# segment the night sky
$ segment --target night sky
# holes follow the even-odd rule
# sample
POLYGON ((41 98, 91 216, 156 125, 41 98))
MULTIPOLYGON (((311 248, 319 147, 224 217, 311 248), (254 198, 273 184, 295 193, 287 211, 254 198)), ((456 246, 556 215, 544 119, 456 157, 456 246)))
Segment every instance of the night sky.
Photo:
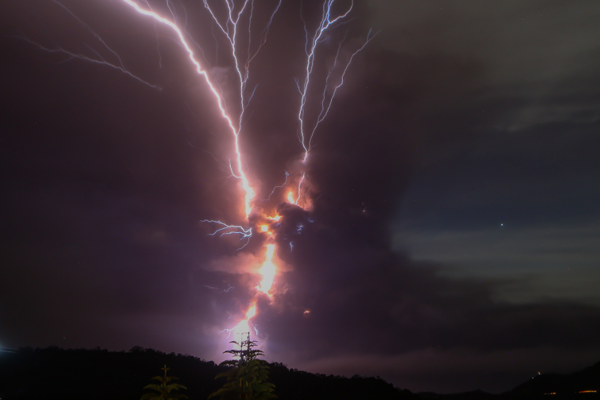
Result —
MULTIPOLYGON (((263 206, 284 216, 277 232, 278 254, 286 266, 277 278, 274 302, 260 300, 257 339, 268 360, 311 372, 376 376, 413 391, 507 390, 541 372, 571 372, 600 361, 600 135, 600 6, 593 1, 507 0, 501 2, 410 0, 357 1, 347 21, 326 35, 317 55, 315 81, 324 79, 342 39, 341 55, 345 57, 364 42, 370 29, 379 34, 352 62, 327 118, 318 129, 307 167, 312 209, 307 211, 285 203, 282 190, 263 206)), ((229 172, 232 141, 205 83, 195 72, 172 33, 118 0, 66 1, 62 3, 113 48, 129 71, 160 89, 153 88, 113 68, 41 50, 35 44, 119 62, 85 26, 58 4, 47 0, 8 0, 0 3, 0 188, 0 345, 128 350, 137 345, 220 361, 230 339, 222 331, 239 321, 252 295, 256 277, 243 268, 261 255, 259 234, 241 252, 238 238, 208 236, 212 228, 203 218, 243 223, 238 182, 229 172)), ((264 198, 291 173, 297 172, 302 150, 297 138, 299 96, 294 79, 304 79, 304 33, 301 14, 310 28, 316 25, 321 2, 285 1, 273 21, 266 45, 252 63, 249 88, 258 87, 247 111, 241 144, 250 178, 264 198)), ((175 0, 170 4, 179 22, 204 51, 202 58, 235 113, 235 78, 226 42, 199 1, 175 0)), ((277 2, 260 1, 255 10, 257 27, 277 2)), ((170 18, 165 2, 150 3, 170 18)))

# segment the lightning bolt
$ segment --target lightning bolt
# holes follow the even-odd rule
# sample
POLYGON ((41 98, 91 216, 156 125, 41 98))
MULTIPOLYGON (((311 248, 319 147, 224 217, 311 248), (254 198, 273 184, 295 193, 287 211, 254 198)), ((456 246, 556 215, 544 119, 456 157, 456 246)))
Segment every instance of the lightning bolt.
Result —
POLYGON ((284 188, 287 184, 287 182, 289 177, 289 173, 287 171, 283 171, 285 172, 285 179, 283 184, 274 187, 269 195, 266 199, 261 199, 261 201, 270 201, 271 198, 277 189, 279 189, 284 188))
POLYGON ((46 47, 25 37, 15 36, 14 37, 27 42, 35 46, 39 49, 49 53, 61 53, 70 56, 70 59, 77 59, 96 64, 107 66, 120 71, 125 74, 149 87, 160 90, 161 88, 146 81, 132 73, 123 66, 122 63, 119 65, 109 62, 94 50, 90 48, 98 57, 97 59, 81 54, 74 53, 68 50, 59 47, 54 49, 46 47))
MULTIPOLYGON (((273 21, 282 4, 282 0, 276 2, 265 25, 258 36, 258 40, 253 40, 254 18, 255 5, 254 0, 240 0, 237 5, 234 0, 224 0, 219 3, 225 10, 225 16, 216 12, 208 0, 203 0, 204 7, 226 40, 237 78, 238 112, 234 114, 229 112, 224 96, 190 43, 200 50, 202 60, 205 56, 200 46, 180 27, 173 5, 167 0, 167 7, 173 19, 168 19, 152 9, 146 0, 146 8, 132 0, 120 0, 138 14, 153 19, 155 31, 158 24, 171 30, 197 73, 206 84, 233 139, 234 162, 229 162, 230 174, 239 180, 243 196, 243 210, 248 226, 229 224, 220 220, 205 219, 200 222, 216 226, 209 236, 238 236, 243 245, 237 250, 241 250, 251 241, 256 227, 263 241, 263 259, 256 271, 261 278, 253 298, 240 321, 232 328, 221 332, 235 335, 257 330, 251 321, 256 315, 259 296, 266 296, 273 301, 273 286, 277 277, 278 265, 275 241, 275 233, 272 228, 281 216, 270 216, 263 213, 260 208, 254 208, 256 192, 248 178, 239 139, 242 132, 247 108, 257 89, 257 85, 249 91, 248 84, 251 64, 265 45, 273 21), (247 31, 241 35, 241 21, 247 21, 247 31)), ((304 154, 302 161, 306 162, 312 147, 312 142, 318 127, 328 115, 337 91, 344 83, 344 78, 355 56, 362 51, 375 36, 369 31, 364 43, 356 49, 342 62, 342 47, 345 41, 345 37, 338 45, 334 62, 326 77, 320 96, 320 110, 313 122, 309 122, 306 113, 312 86, 311 78, 315 72, 315 61, 319 44, 324 41, 328 30, 340 25, 353 10, 353 2, 342 12, 335 16, 331 12, 336 0, 325 0, 322 5, 321 18, 316 28, 310 36, 308 27, 304 22, 306 63, 303 82, 296 80, 300 98, 297 117, 299 123, 298 138, 304 154)), ((156 87, 131 73, 125 67, 120 57, 86 24, 67 8, 57 1, 53 0, 93 34, 95 38, 115 56, 119 63, 110 63, 97 53, 98 59, 61 49, 51 49, 26 39, 44 51, 64 53, 72 57, 112 67, 151 87, 156 87)), ((294 189, 287 192, 287 202, 297 205, 307 195, 307 190, 302 187, 308 179, 305 171, 291 178, 286 170, 284 184, 275 187, 265 201, 269 201, 277 190, 294 183, 294 189)), ((296 235, 301 233, 303 225, 298 225, 296 235)), ((162 65, 162 57, 159 50, 159 64, 162 65)), ((289 247, 291 252, 294 246, 290 240, 289 247)), ((187 24, 187 11, 185 17, 187 24)))
MULTIPOLYGON (((353 9, 353 0, 345 12, 341 13, 336 17, 332 17, 331 9, 335 0, 327 0, 323 3, 322 10, 322 16, 320 22, 311 38, 309 38, 308 29, 305 22, 304 27, 306 40, 305 45, 305 52, 307 57, 305 69, 306 73, 302 87, 297 79, 296 81, 297 87, 300 94, 300 102, 298 114, 299 126, 299 140, 304 150, 303 162, 307 162, 312 145, 312 141, 319 124, 324 121, 328 114, 338 89, 343 85, 345 75, 355 56, 363 50, 371 40, 375 37, 377 33, 373 35, 369 32, 363 45, 353 52, 343 68, 338 84, 335 85, 331 94, 327 102, 327 94, 329 86, 329 81, 333 71, 338 64, 339 57, 341 48, 345 38, 339 43, 333 66, 327 75, 322 93, 321 109, 309 135, 305 134, 307 96, 312 75, 314 70, 314 66, 318 44, 323 40, 323 36, 328 29, 336 25, 337 22, 345 19, 353 9)), ((299 201, 302 196, 302 187, 306 178, 306 173, 302 173, 298 183, 296 199, 294 201, 292 195, 288 196, 288 202, 298 205, 299 201)))
POLYGON ((212 236, 218 235, 221 237, 229 235, 240 235, 240 240, 247 239, 245 244, 237 250, 243 249, 248 243, 252 235, 252 228, 245 228, 241 226, 237 225, 230 225, 218 220, 202 220, 199 222, 207 223, 216 224, 222 227, 207 235, 212 236))
MULTIPOLYGON (((216 99, 222 117, 226 120, 234 139, 237 172, 230 166, 232 176, 240 179, 244 194, 244 207, 247 220, 253 211, 252 205, 256 192, 252 187, 243 168, 243 163, 239 140, 244 121, 245 111, 254 94, 256 88, 247 96, 247 84, 250 74, 250 64, 265 44, 272 21, 283 1, 278 2, 261 34, 259 44, 255 50, 251 50, 254 7, 254 0, 244 0, 240 7, 236 7, 233 0, 224 0, 227 11, 225 19, 220 21, 208 0, 203 1, 204 6, 228 42, 239 84, 239 104, 240 110, 236 126, 227 111, 224 98, 216 89, 208 74, 196 58, 184 35, 176 24, 150 10, 145 9, 130 0, 122 0, 138 12, 166 25, 176 32, 191 61, 196 67, 196 72, 202 75, 216 99), (249 7, 246 58, 243 64, 238 55, 238 23, 249 7)), ((313 74, 317 48, 327 30, 348 16, 353 8, 353 1, 346 11, 334 17, 330 13, 335 0, 327 0, 323 3, 321 20, 315 32, 309 41, 308 30, 305 23, 306 41, 305 50, 307 59, 305 68, 306 72, 302 88, 297 82, 300 94, 300 105, 298 114, 300 142, 304 150, 303 162, 307 160, 312 144, 312 140, 319 125, 327 116, 338 89, 343 85, 345 75, 354 58, 374 37, 370 31, 363 45, 352 53, 342 70, 340 79, 327 100, 327 94, 332 72, 338 64, 343 41, 338 46, 334 64, 327 76, 322 94, 320 111, 309 135, 305 134, 305 112, 312 73, 313 74)), ((262 278, 257 290, 271 297, 271 289, 277 272, 277 268, 273 259, 275 255, 275 243, 265 244, 264 261, 258 271, 262 278)), ((209 235, 239 235, 241 240, 247 240, 239 250, 243 249, 249 242, 252 235, 252 228, 245 228, 239 225, 232 225, 216 220, 202 220, 220 227, 209 235)), ((256 314, 256 301, 254 301, 241 321, 231 330, 225 331, 237 333, 250 332, 250 321, 256 314)), ((305 171, 298 180, 296 198, 289 191, 288 202, 298 204, 302 196, 302 187, 306 177, 305 171)), ((273 234, 267 225, 262 225, 261 231, 266 232, 271 242, 273 234)), ((284 184, 273 189, 267 200, 269 200, 277 188, 282 188, 287 184, 289 175, 286 170, 286 178, 284 184)), ((302 228, 298 227, 298 235, 302 228)), ((291 242, 290 250, 294 248, 291 242)))
MULTIPOLYGON (((234 138, 234 144, 236 156, 237 174, 232 174, 241 180, 241 185, 245 194, 244 197, 244 204, 246 219, 250 216, 252 209, 251 203, 255 196, 255 192, 249 182, 243 167, 242 157, 239 144, 239 127, 236 128, 231 117, 227 113, 224 99, 216 89, 215 85, 210 78, 207 72, 196 58, 195 54, 188 42, 182 30, 173 22, 159 15, 153 11, 141 7, 131 0, 121 0, 130 6, 139 13, 152 18, 156 21, 170 28, 175 32, 189 59, 195 67, 197 73, 203 77, 216 101, 222 117, 226 122, 234 138)), ((239 19, 240 12, 237 19, 232 19, 233 7, 227 2, 228 8, 230 11, 230 19, 234 26, 234 31, 233 38, 235 38, 237 30, 237 22, 239 19)), ((236 60, 236 68, 240 75, 238 59, 234 56, 236 60)), ((205 6, 211 13, 216 20, 212 12, 205 1, 205 6)), ((226 31, 219 23, 219 25, 224 32, 228 32, 228 27, 226 31)), ((246 7, 248 0, 244 4, 242 11, 246 7)), ((234 39, 231 46, 235 46, 235 41, 234 39)), ((245 87, 245 80, 244 83, 242 87, 245 87)), ((242 116, 239 117, 241 122, 242 116)))
MULTIPOLYGON (((306 73, 302 88, 300 88, 299 82, 296 81, 301 97, 298 118, 300 125, 299 135, 301 144, 305 152, 305 161, 310 148, 310 143, 307 143, 305 132, 305 108, 307 101, 307 95, 311 77, 313 72, 317 46, 322 39, 324 33, 339 20, 343 20, 351 11, 353 7, 353 1, 347 11, 332 19, 331 10, 334 0, 328 0, 323 3, 322 10, 322 17, 313 37, 309 40, 307 24, 303 24, 306 36, 305 52, 307 56, 307 60, 305 69, 306 73)), ((309 137, 308 142, 311 142, 309 137)))

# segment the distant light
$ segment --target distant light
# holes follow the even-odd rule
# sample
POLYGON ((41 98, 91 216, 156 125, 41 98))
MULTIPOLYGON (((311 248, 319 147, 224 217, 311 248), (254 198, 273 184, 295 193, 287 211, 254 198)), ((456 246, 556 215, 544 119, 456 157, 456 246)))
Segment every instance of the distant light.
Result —
POLYGON ((503 223, 501 223, 500 226, 503 226, 503 223))
MULTIPOLYGON (((16 348, 4 347, 0 346, 0 353, 16 353, 17 351, 17 349, 16 348)), ((1 397, 0 399, 1 400, 1 397)))

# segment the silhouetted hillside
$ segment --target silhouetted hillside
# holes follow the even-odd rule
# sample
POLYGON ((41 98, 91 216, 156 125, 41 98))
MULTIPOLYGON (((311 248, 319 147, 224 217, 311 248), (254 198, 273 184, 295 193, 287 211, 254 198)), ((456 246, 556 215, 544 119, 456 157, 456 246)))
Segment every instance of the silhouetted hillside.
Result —
MULTIPOLYGON (((180 378, 180 382, 189 389, 184 392, 190 399, 203 400, 224 384, 225 379, 215 380, 216 374, 225 370, 213 362, 179 354, 167 354, 153 350, 136 347, 128 352, 110 352, 106 350, 64 350, 56 348, 40 349, 20 349, 13 353, 0 353, 0 396, 1 400, 24 399, 43 399, 80 400, 85 399, 138 400, 144 392, 143 387, 150 383, 152 377, 161 374, 160 368, 166 364, 170 369, 169 374, 180 378)), ((359 399, 406 400, 419 398, 408 391, 401 391, 380 379, 359 377, 347 378, 329 375, 313 374, 288 368, 282 364, 273 363, 270 370, 271 381, 276 385, 276 393, 280 400, 311 399, 342 399, 346 400, 359 399)))
MULTIPOLYGON (((181 354, 168 354, 150 349, 135 347, 128 352, 111 352, 99 349, 89 350, 63 350, 55 347, 46 349, 21 348, 15 352, 0 352, 0 396, 1 400, 24 399, 43 399, 80 400, 85 399, 138 400, 144 392, 143 387, 150 383, 152 377, 161 374, 160 368, 166 364, 171 368, 168 374, 180 377, 180 382, 189 388, 184 393, 194 400, 206 400, 208 395, 222 386, 226 380, 213 378, 225 369, 212 362, 181 354)), ((270 367, 270 376, 280 400, 333 400, 337 399, 352 400, 425 400, 429 399, 450 400, 504 400, 570 398, 582 400, 600 398, 600 363, 575 373, 566 375, 552 374, 541 375, 518 386, 514 390, 498 395, 477 391, 455 394, 440 395, 433 393, 413 394, 407 390, 400 390, 378 378, 328 376, 290 369, 281 363, 272 363, 270 367)))
POLYGON ((490 394, 480 391, 476 391, 456 394, 440 395, 432 393, 422 393, 418 394, 424 399, 437 400, 517 400, 540 399, 550 400, 555 399, 567 399, 590 400, 600 398, 600 362, 581 371, 570 374, 546 374, 535 376, 531 380, 527 381, 510 391, 497 395, 490 394))
POLYGON ((151 378, 162 373, 160 369, 166 363, 171 369, 170 374, 179 377, 182 383, 189 388, 187 392, 190 398, 205 398, 220 385, 214 380, 214 376, 224 370, 211 361, 204 361, 190 356, 167 354, 149 349, 135 348, 128 352, 110 352, 106 350, 64 350, 56 348, 38 349, 25 348, 13 353, 1 353, 0 358, 0 395, 1 399, 139 399, 143 392, 142 388, 151 382, 151 378))
POLYGON ((576 394, 585 395, 585 398, 600 397, 600 363, 598 363, 581 371, 570 374, 560 375, 562 374, 542 374, 518 386, 509 393, 515 395, 544 395, 548 396, 553 394, 558 395, 571 395, 576 394))

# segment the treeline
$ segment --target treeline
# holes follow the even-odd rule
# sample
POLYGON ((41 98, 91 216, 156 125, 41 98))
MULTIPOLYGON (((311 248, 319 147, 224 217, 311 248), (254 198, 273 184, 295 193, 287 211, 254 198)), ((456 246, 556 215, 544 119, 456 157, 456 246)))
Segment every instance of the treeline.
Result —
MULTIPOLYGON (((151 378, 161 374, 161 369, 165 364, 170 368, 169 374, 179 377, 179 382, 186 386, 185 394, 191 399, 205 400, 225 383, 225 379, 215 379, 216 375, 227 370, 211 361, 202 360, 192 356, 172 353, 168 354, 156 350, 134 347, 128 352, 111 352, 99 348, 91 350, 82 349, 68 350, 53 347, 44 349, 22 348, 14 352, 3 352, 0 356, 0 396, 1 400, 22 399, 44 399, 79 400, 84 399, 139 400, 151 378)), ((381 379, 360 377, 347 378, 333 375, 314 374, 289 368, 280 363, 273 363, 268 365, 270 381, 275 384, 275 393, 280 400, 321 399, 342 399, 346 400, 361 399, 403 400, 420 398, 406 390, 399 390, 381 379)))
MULTIPOLYGON (((163 352, 136 347, 127 352, 112 352, 98 348, 90 350, 83 349, 67 350, 52 347, 44 349, 23 348, 13 351, 0 351, 0 400, 25 399, 43 399, 80 400, 84 399, 139 400, 153 377, 162 374, 161 369, 166 364, 169 368, 169 375, 177 376, 179 382, 188 388, 183 393, 193 400, 206 400, 210 394, 223 387, 227 379, 215 379, 216 375, 227 371, 226 367, 187 355, 163 352)), ((311 373, 289 368, 281 363, 270 363, 269 368, 269 379, 275 386, 275 393, 279 400, 373 400, 474 400, 567 399, 589 400, 600 398, 600 363, 573 374, 563 375, 550 374, 538 376, 502 395, 494 395, 478 391, 449 395, 426 393, 414 394, 407 390, 401 390, 378 378, 355 376, 351 378, 311 373)))

